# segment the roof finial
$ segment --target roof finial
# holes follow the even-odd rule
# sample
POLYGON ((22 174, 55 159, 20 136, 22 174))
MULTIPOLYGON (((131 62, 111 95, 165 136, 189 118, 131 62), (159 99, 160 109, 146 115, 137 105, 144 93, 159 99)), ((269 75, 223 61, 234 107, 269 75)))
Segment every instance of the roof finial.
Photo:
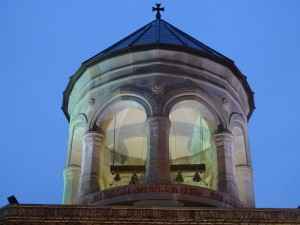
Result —
POLYGON ((156 19, 161 19, 161 15, 160 11, 164 11, 164 7, 163 6, 162 8, 160 3, 156 3, 156 7, 152 7, 152 11, 156 11, 156 19))

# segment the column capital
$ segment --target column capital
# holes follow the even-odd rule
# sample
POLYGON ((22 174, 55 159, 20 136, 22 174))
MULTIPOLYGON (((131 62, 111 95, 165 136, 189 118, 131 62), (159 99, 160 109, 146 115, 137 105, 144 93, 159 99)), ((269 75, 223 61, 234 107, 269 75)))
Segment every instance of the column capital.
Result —
POLYGON ((63 176, 66 177, 73 176, 74 173, 80 173, 81 169, 80 166, 71 166, 64 168, 63 172, 63 176))
POLYGON ((231 144, 231 143, 233 140, 233 135, 230 131, 226 129, 227 130, 220 130, 218 129, 215 133, 214 135, 215 141, 216 146, 223 145, 221 144, 227 143, 231 144))
POLYGON ((232 134, 232 132, 227 128, 222 125, 218 125, 217 130, 216 129, 215 134, 232 134))
POLYGON ((101 143, 102 142, 104 138, 104 134, 102 132, 96 131, 92 131, 90 130, 86 132, 85 133, 83 137, 85 141, 89 142, 94 141, 92 142, 97 142, 101 143))
POLYGON ((167 123, 168 126, 169 124, 170 126, 171 122, 168 116, 149 116, 151 117, 147 117, 147 122, 150 123, 167 123))

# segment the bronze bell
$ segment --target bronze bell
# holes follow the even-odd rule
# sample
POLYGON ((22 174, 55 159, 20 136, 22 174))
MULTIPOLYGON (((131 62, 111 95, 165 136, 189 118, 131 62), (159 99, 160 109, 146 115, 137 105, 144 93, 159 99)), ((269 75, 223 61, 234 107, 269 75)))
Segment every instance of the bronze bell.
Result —
POLYGON ((178 171, 176 176, 175 181, 179 183, 184 182, 184 179, 182 175, 181 171, 178 171))
POLYGON ((117 182, 121 180, 121 176, 120 176, 119 172, 116 172, 116 174, 114 178, 114 182, 115 181, 117 182))
POLYGON ((201 181, 201 177, 199 171, 196 171, 193 177, 193 181, 196 182, 200 182, 201 181))
POLYGON ((135 172, 132 176, 130 181, 129 184, 137 184, 138 182, 138 177, 136 173, 135 172))

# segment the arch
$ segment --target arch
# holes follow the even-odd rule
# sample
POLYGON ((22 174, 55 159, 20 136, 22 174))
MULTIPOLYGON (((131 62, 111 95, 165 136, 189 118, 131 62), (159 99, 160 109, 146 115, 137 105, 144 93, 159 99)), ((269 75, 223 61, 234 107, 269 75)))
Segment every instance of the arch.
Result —
POLYGON ((240 147, 233 145, 233 159, 235 159, 236 164, 243 165, 251 165, 250 158, 248 142, 248 138, 247 133, 245 129, 245 124, 247 123, 247 119, 241 114, 235 112, 230 115, 229 126, 234 138, 233 142, 240 142, 240 147), (236 159, 237 155, 235 154, 238 154, 240 159, 238 160, 236 159))
POLYGON ((131 93, 127 92, 125 93, 120 93, 114 97, 113 97, 100 106, 95 112, 93 117, 92 118, 89 123, 89 129, 92 130, 96 128, 94 127, 99 127, 99 123, 101 120, 102 115, 103 117, 103 112, 111 105, 118 101, 125 100, 131 100, 136 102, 142 105, 144 108, 147 116, 151 116, 153 113, 153 103, 152 99, 147 98, 143 97, 138 94, 134 92, 131 93))
POLYGON ((216 190, 217 186, 217 158, 216 149, 213 137, 213 135, 218 125, 218 121, 213 113, 208 109, 206 105, 202 104, 193 97, 188 98, 177 98, 176 102, 169 111, 169 115, 171 123, 169 142, 170 160, 172 165, 180 165, 181 171, 172 171, 172 177, 173 181, 191 185, 200 186, 216 190), (196 168, 200 168, 204 164, 206 169, 200 175, 202 181, 195 179, 196 173, 198 173, 199 169, 185 169, 192 165, 196 168), (180 172, 183 179, 181 180, 177 179, 179 175, 180 172))
POLYGON ((240 126, 234 126, 231 132, 232 132, 233 136, 233 155, 234 165, 237 166, 248 165, 248 158, 246 152, 246 144, 245 135, 242 127, 240 126))
POLYGON ((97 121, 97 127, 100 129, 104 136, 103 142, 99 150, 100 152, 99 175, 100 173, 99 182, 102 190, 118 186, 131 184, 133 178, 139 180, 135 182, 143 182, 144 178, 144 171, 143 169, 145 165, 147 152, 147 142, 146 121, 147 115, 146 110, 141 103, 132 99, 134 98, 119 98, 111 102, 101 113, 97 121))
POLYGON ((80 164, 81 159, 82 143, 82 137, 85 132, 86 132, 88 125, 88 118, 86 114, 84 113, 79 113, 77 116, 71 117, 70 125, 69 138, 68 151, 68 155, 67 166, 75 166, 80 167, 81 163, 80 164))
POLYGON ((212 97, 206 94, 205 92, 198 89, 192 90, 188 90, 182 89, 184 90, 180 90, 173 92, 169 93, 169 94, 166 98, 167 100, 164 105, 162 111, 164 115, 168 115, 173 106, 177 103, 181 101, 188 100, 194 100, 207 107, 207 108, 212 114, 214 116, 218 126, 221 125, 226 128, 229 126, 226 122, 226 120, 221 113, 221 109, 218 109, 218 108, 212 100, 212 97))
POLYGON ((249 149, 246 130, 245 131, 245 126, 246 120, 241 114, 235 113, 230 117, 230 125, 231 131, 233 135, 233 157, 234 173, 235 181, 237 185, 239 197, 242 203, 247 207, 254 207, 254 197, 252 179, 252 170, 250 162, 249 149))
POLYGON ((66 162, 66 166, 64 170, 64 186, 63 199, 64 203, 69 204, 75 203, 77 196, 81 166, 82 146, 82 138, 87 129, 88 119, 85 113, 81 113, 76 116, 72 117, 71 116, 69 135, 68 149, 68 153, 66 162))

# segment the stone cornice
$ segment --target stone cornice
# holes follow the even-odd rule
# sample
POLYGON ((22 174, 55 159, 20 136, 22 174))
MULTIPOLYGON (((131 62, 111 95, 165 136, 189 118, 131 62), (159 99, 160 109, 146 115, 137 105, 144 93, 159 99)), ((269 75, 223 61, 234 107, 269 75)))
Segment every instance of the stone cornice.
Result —
MULTIPOLYGON (((184 53, 200 57, 203 57, 209 60, 211 60, 217 64, 227 67, 234 75, 239 81, 243 87, 248 96, 248 102, 250 107, 250 111, 248 115, 248 120, 252 113, 255 108, 254 99, 254 93, 251 89, 247 81, 246 76, 242 74, 233 62, 221 62, 215 59, 212 59, 197 52, 196 54, 192 51, 187 51, 187 49, 175 48, 170 47, 166 46, 160 46, 159 49, 156 45, 154 46, 148 46, 144 49, 145 48, 130 49, 130 51, 124 51, 123 53, 119 53, 115 55, 110 55, 110 57, 102 58, 92 62, 86 62, 82 64, 75 74, 71 77, 66 89, 63 94, 63 103, 62 108, 68 120, 70 119, 68 109, 69 101, 69 97, 72 91, 75 84, 86 70, 96 64, 103 61, 114 58, 114 57, 123 56, 124 54, 141 52, 149 50, 167 50, 180 53, 184 53)), ((130 59, 133 57, 129 57, 130 59)))

